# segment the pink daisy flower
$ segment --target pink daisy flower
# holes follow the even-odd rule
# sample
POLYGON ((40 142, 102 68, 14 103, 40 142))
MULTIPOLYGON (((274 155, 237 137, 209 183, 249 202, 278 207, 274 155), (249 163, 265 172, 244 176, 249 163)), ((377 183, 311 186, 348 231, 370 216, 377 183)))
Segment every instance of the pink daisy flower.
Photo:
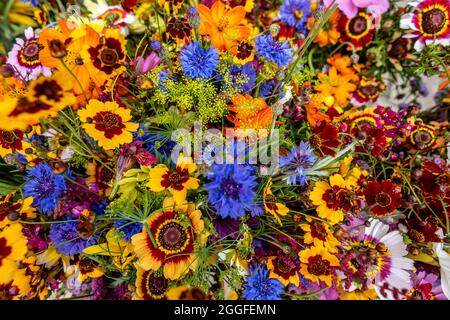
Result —
POLYGON ((51 76, 51 69, 43 66, 39 59, 39 53, 42 48, 38 42, 38 38, 31 27, 28 27, 24 33, 26 39, 16 38, 16 43, 8 54, 7 62, 15 71, 18 77, 25 81, 36 80, 40 74, 47 76, 51 76))

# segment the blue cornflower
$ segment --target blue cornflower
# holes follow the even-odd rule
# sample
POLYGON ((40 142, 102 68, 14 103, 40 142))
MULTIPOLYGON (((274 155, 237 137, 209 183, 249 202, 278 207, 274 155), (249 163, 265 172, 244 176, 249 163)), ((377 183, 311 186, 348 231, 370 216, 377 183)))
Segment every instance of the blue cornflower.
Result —
POLYGON ((35 7, 38 3, 40 0, 21 0, 21 2, 25 3, 29 2, 32 7, 35 7))
MULTIPOLYGON (((149 133, 139 134, 139 130, 134 133, 134 140, 138 140, 143 142, 143 146, 151 153, 156 156, 161 158, 164 161, 171 156, 171 152, 176 145, 176 142, 170 139, 165 138, 162 136, 149 133)), ((141 127, 145 133, 146 128, 141 127)))
POLYGON ((258 266, 254 268, 250 268, 249 272, 250 274, 246 279, 246 284, 244 284, 243 297, 248 300, 280 300, 280 297, 283 293, 285 288, 283 284, 277 279, 269 277, 269 271, 266 266, 258 266))
POLYGON ((203 186, 208 190, 208 201, 215 207, 217 214, 223 218, 229 217, 234 218, 242 217, 248 210, 253 216, 261 213, 260 207, 254 203, 258 184, 256 180, 253 166, 233 164, 213 164, 210 171, 207 175, 211 181, 203 186))
POLYGON ((256 53, 257 57, 262 57, 268 61, 276 63, 278 67, 283 67, 287 66, 292 57, 292 50, 288 42, 289 41, 280 42, 275 39, 270 35, 262 35, 257 37, 255 41, 256 53))
POLYGON ((55 209, 57 206, 58 201, 62 194, 66 189, 66 185, 64 176, 54 174, 52 168, 46 163, 40 163, 29 171, 25 180, 27 180, 23 188, 25 197, 33 197, 33 201, 32 206, 37 208, 45 213, 47 213, 55 209))
POLYGON ((204 48, 196 41, 192 41, 181 50, 180 59, 181 65, 185 74, 190 78, 194 79, 199 78, 211 78, 219 62, 219 58, 217 49, 211 48, 204 48))
POLYGON ((153 41, 152 41, 150 45, 151 45, 151 49, 158 52, 162 50, 162 47, 160 42, 155 40, 153 41))
MULTIPOLYGON (((58 252, 64 255, 75 255, 80 253, 86 248, 96 243, 96 237, 92 236, 87 238, 81 238, 77 231, 77 226, 79 222, 75 221, 68 221, 64 222, 51 224, 50 229, 49 236, 58 252)), ((68 217, 67 220, 72 220, 77 219, 74 217, 68 217)))
POLYGON ((296 27, 297 30, 304 33, 306 32, 306 27, 307 21, 310 15, 310 0, 284 0, 280 8, 279 13, 280 19, 287 24, 292 27, 296 27))
POLYGON ((314 152, 309 143, 302 141, 299 146, 292 149, 287 156, 280 158, 280 167, 287 169, 283 172, 288 176, 285 179, 288 185, 298 185, 303 186, 307 184, 307 180, 304 171, 309 168, 313 165, 317 158, 314 154, 314 152))
POLYGON ((114 227, 120 231, 123 235, 125 240, 129 242, 131 242, 131 237, 136 234, 141 232, 143 227, 143 224, 138 222, 134 222, 127 220, 116 220, 114 224, 114 227))
POLYGON ((244 83, 240 84, 240 91, 243 93, 249 93, 253 88, 255 86, 256 80, 257 74, 256 76, 256 71, 253 67, 251 63, 250 62, 240 66, 234 65, 230 67, 229 71, 230 77, 231 82, 236 82, 237 79, 241 78, 245 78, 247 81, 244 83))

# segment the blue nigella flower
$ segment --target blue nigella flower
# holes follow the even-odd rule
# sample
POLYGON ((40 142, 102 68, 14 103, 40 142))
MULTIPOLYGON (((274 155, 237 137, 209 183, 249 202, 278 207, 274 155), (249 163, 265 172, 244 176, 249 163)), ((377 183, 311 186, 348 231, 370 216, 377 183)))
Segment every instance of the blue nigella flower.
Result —
POLYGON ((122 233, 126 241, 131 242, 131 237, 136 234, 141 232, 143 227, 143 224, 138 222, 134 222, 127 220, 116 220, 114 224, 114 227, 119 230, 118 231, 122 233))
POLYGON ((256 53, 257 57, 262 57, 268 61, 276 63, 278 67, 283 67, 287 66, 292 57, 292 50, 288 42, 289 41, 280 42, 275 39, 270 35, 262 35, 257 37, 255 41, 256 53))
MULTIPOLYGON (((80 253, 86 248, 96 243, 96 237, 92 236, 88 238, 83 238, 78 234, 77 229, 78 221, 69 221, 67 222, 57 223, 51 224, 50 229, 49 236, 58 252, 64 255, 75 255, 80 253)), ((68 217, 68 219, 73 220, 77 218, 72 217, 68 217)))
POLYGON ((280 8, 279 13, 280 19, 287 24, 292 27, 296 27, 297 30, 304 33, 306 32, 306 27, 307 21, 310 15, 310 6, 311 1, 307 0, 284 0, 280 8))
POLYGON ((287 175, 285 179, 288 185, 297 185, 303 186, 307 184, 307 180, 304 174, 304 170, 308 169, 313 165, 317 158, 313 150, 309 144, 302 141, 299 146, 292 149, 287 156, 280 158, 280 167, 285 169, 283 173, 287 175))
POLYGON ((194 79, 199 78, 211 78, 217 66, 219 61, 219 57, 217 49, 211 48, 204 48, 196 41, 192 41, 181 50, 180 59, 181 65, 185 74, 190 78, 194 79))
POLYGON ((249 272, 250 274, 246 279, 246 284, 244 284, 243 297, 248 300, 281 300, 280 295, 284 292, 285 286, 277 279, 269 277, 269 271, 266 266, 258 266, 255 268, 250 268, 249 272))
POLYGON ((33 201, 32 206, 37 208, 45 213, 47 213, 55 209, 57 206, 58 201, 62 194, 66 189, 65 179, 64 176, 54 174, 52 168, 46 163, 41 163, 29 170, 27 177, 25 178, 27 181, 23 188, 25 197, 33 197, 33 201))
POLYGON ((207 174, 211 182, 204 185, 208 192, 208 201, 215 207, 217 214, 223 218, 229 217, 234 218, 242 217, 247 210, 253 215, 257 215, 261 213, 261 207, 255 204, 254 201, 258 184, 254 172, 253 166, 233 164, 213 164, 209 173, 207 174))
POLYGON ((253 88, 255 86, 256 80, 257 74, 256 76, 256 71, 253 67, 251 63, 248 62, 242 66, 239 66, 235 65, 231 66, 229 70, 230 78, 232 82, 236 82, 236 80, 240 78, 244 78, 248 80, 247 81, 239 86, 242 93, 249 93, 253 88))

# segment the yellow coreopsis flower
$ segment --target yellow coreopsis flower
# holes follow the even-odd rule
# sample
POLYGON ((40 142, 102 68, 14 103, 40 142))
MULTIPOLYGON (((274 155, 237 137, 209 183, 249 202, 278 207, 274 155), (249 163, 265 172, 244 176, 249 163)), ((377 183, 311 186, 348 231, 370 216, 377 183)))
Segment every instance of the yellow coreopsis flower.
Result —
POLYGON ((339 261, 337 257, 329 253, 325 247, 321 246, 315 246, 304 250, 300 252, 300 256, 301 266, 300 273, 307 279, 317 283, 321 280, 321 281, 325 282, 328 286, 332 286, 333 274, 334 274, 332 269, 339 266, 339 261))
POLYGON ((131 118, 131 113, 130 109, 122 108, 115 102, 103 102, 94 99, 90 101, 86 108, 78 111, 78 115, 83 123, 82 126, 89 135, 97 141, 100 146, 106 150, 114 149, 125 143, 130 143, 133 139, 132 132, 137 131, 139 124, 130 122, 131 118))
POLYGON ((196 171, 197 167, 190 157, 185 157, 180 153, 175 170, 171 170, 165 165, 159 165, 153 168, 151 168, 149 173, 150 177, 147 185, 153 192, 161 192, 167 189, 171 192, 176 204, 181 204, 185 201, 187 194, 187 190, 196 190, 199 186, 199 179, 190 176, 191 174, 196 171))

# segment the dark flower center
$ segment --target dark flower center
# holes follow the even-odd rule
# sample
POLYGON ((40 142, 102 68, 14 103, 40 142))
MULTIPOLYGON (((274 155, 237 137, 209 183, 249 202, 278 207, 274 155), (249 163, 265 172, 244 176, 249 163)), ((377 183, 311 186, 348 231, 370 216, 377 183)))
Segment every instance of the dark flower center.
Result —
POLYGON ((317 256, 310 257, 308 260, 308 266, 307 268, 309 273, 318 276, 323 275, 327 275, 330 273, 329 268, 329 261, 323 260, 321 256, 319 255, 315 255, 317 256))
POLYGON ((34 97, 38 98, 42 96, 45 96, 48 100, 52 100, 56 102, 60 102, 63 97, 63 93, 62 92, 63 90, 59 84, 54 80, 45 80, 45 81, 35 86, 34 90, 35 92, 34 97))
POLYGON ((168 287, 168 281, 164 276, 160 275, 156 275, 152 273, 148 276, 147 283, 147 289, 151 296, 159 296, 163 295, 166 291, 168 287))
POLYGON ((358 36, 362 34, 367 30, 368 26, 367 20, 365 17, 358 15, 350 20, 349 25, 349 31, 350 31, 352 35, 358 36))
POLYGON ((230 179, 226 179, 228 180, 224 180, 221 184, 221 189, 224 194, 231 198, 236 199, 238 198, 241 190, 242 185, 230 179))
POLYGON ((375 201, 377 204, 378 205, 382 207, 387 207, 392 203, 392 199, 390 195, 384 192, 379 192, 375 197, 375 201))
POLYGON ((99 174, 100 182, 108 182, 113 178, 113 174, 109 169, 102 167, 101 169, 100 167, 99 174))
POLYGON ((327 231, 324 226, 320 223, 314 221, 310 223, 311 229, 311 235, 315 238, 317 238, 323 241, 326 241, 327 231))
POLYGON ((250 57, 251 54, 253 49, 253 46, 246 41, 242 41, 244 42, 239 43, 237 47, 237 57, 240 59, 245 59, 249 57, 250 57))
POLYGON ((106 66, 114 66, 117 62, 119 58, 118 53, 113 49, 109 48, 105 48, 101 51, 100 55, 100 59, 102 63, 106 66))
POLYGON ((436 178, 436 182, 439 186, 444 187, 449 187, 450 185, 450 174, 449 172, 445 172, 436 178))
POLYGON ((427 147, 431 145, 434 141, 434 137, 430 130, 424 128, 420 128, 415 130, 412 134, 412 141, 415 146, 419 149, 422 149, 427 147))
POLYGON ((276 261, 277 271, 282 274, 289 274, 292 272, 293 268, 284 261, 283 259, 277 258, 276 261))
POLYGON ((433 34, 437 33, 442 30, 445 24, 446 20, 446 16, 444 12, 440 9, 438 8, 434 8, 422 14, 422 27, 425 33, 429 34, 433 34))
POLYGON ((360 91, 364 96, 369 97, 373 97, 377 95, 378 93, 378 86, 374 85, 366 85, 368 86, 363 86, 359 88, 360 91))
POLYGON ((95 127, 97 130, 105 132, 105 137, 109 139, 116 135, 120 135, 125 127, 120 116, 116 114, 109 111, 103 111, 96 114, 93 118, 95 123, 95 127))
POLYGON ((1 139, 2 144, 12 145, 15 141, 16 137, 13 131, 1 131, 1 139))
POLYGON ((179 223, 174 221, 170 221, 159 227, 157 234, 157 238, 158 242, 162 248, 169 251, 173 251, 177 252, 178 251, 183 250, 188 240, 189 240, 188 235, 184 227, 179 223))
POLYGON ((0 238, 0 268, 2 265, 3 259, 7 258, 12 252, 12 248, 11 247, 7 245, 7 242, 5 238, 0 238))
POLYGON ((40 47, 37 41, 35 40, 31 40, 33 41, 27 41, 24 46, 23 49, 23 56, 29 61, 34 61, 38 59, 38 55, 40 50, 40 47))
POLYGON ((79 263, 79 267, 80 271, 82 274, 86 274, 90 272, 94 271, 95 267, 95 266, 92 260, 81 260, 79 263))

